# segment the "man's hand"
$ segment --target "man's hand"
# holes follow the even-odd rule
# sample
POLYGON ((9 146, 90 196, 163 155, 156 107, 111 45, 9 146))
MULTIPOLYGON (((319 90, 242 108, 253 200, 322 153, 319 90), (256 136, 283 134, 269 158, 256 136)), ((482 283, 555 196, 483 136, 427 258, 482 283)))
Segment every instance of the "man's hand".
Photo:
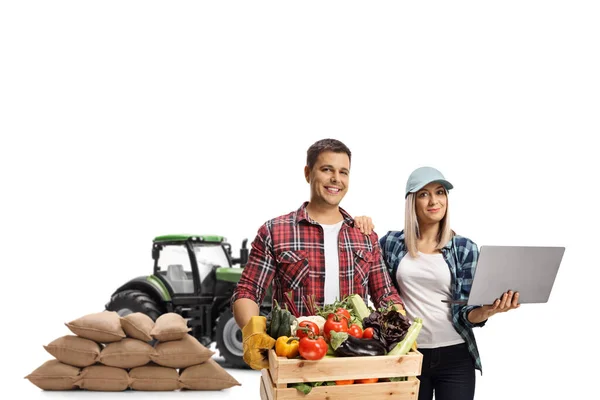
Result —
POLYGON ((406 312, 402 304, 393 304, 392 306, 387 309, 393 309, 397 311, 399 313, 405 317, 406 317, 406 312))
POLYGON ((374 229, 374 225, 371 218, 367 216, 359 216, 355 218, 354 219, 354 226, 359 229, 362 233, 366 235, 370 235, 373 231, 374 229))
POLYGON ((259 370, 265 368, 269 368, 268 360, 266 355, 267 351, 273 348, 276 342, 274 338, 270 337, 266 332, 266 317, 262 316, 252 316, 248 324, 242 328, 243 342, 243 359, 252 369, 259 370))

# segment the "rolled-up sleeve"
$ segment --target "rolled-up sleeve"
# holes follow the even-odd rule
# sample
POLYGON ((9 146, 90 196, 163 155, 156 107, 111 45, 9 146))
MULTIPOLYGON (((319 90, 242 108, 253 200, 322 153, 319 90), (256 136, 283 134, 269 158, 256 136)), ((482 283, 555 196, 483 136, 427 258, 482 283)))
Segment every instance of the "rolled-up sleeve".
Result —
MULTIPOLYGON (((462 255, 461 266, 462 284, 460 294, 461 299, 465 300, 469 298, 479 254, 477 245, 469 239, 466 244, 464 253, 462 255)), ((460 314, 466 326, 470 328, 484 326, 487 320, 481 322, 476 324, 471 323, 468 319, 468 313, 472 310, 480 306, 462 306, 460 310, 460 314)))
POLYGON ((373 245, 373 249, 372 253, 373 257, 373 261, 369 277, 369 290, 372 301, 377 308, 386 306, 390 302, 394 304, 399 304, 404 305, 392 281, 382 254, 377 236, 374 232, 369 236, 373 245))
POLYGON ((275 272, 275 263, 272 248, 272 242, 270 232, 266 223, 259 228, 257 235, 251 245, 247 264, 244 268, 240 279, 233 293, 231 300, 231 305, 237 300, 243 298, 250 299, 260 305, 264 299, 266 291, 272 280, 275 272))

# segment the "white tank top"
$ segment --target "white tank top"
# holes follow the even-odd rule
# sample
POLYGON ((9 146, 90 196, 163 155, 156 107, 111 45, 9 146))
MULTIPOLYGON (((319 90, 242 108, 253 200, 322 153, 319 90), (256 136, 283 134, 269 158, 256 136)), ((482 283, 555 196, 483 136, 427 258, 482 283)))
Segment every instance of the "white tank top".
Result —
POLYGON ((324 234, 324 248, 325 270, 324 304, 332 304, 337 298, 339 301, 339 290, 340 286, 339 269, 338 240, 339 233, 343 222, 343 220, 336 224, 330 225, 321 224, 324 234))
POLYGON ((426 254, 419 252, 418 257, 414 258, 408 253, 402 258, 396 273, 397 279, 408 317, 412 320, 416 317, 421 317, 423 321, 423 326, 417 341, 419 348, 431 348, 449 346, 465 342, 453 327, 450 305, 440 300, 451 298, 451 275, 448 265, 441 254, 426 254))

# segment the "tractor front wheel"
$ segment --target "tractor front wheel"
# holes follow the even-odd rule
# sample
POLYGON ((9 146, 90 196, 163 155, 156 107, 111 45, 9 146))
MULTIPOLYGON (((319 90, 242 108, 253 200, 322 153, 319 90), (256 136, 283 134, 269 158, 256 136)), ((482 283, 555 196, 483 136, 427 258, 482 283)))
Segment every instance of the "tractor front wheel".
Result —
POLYGON ((138 290, 126 290, 114 294, 109 302, 105 307, 107 311, 115 311, 122 317, 135 312, 140 312, 149 316, 154 322, 161 314, 165 313, 163 307, 159 304, 147 294, 138 290))
POLYGON ((235 368, 246 368, 248 367, 243 358, 242 333, 236 322, 232 313, 228 308, 220 314, 217 325, 216 339, 217 347, 221 356, 224 357, 228 364, 235 368))

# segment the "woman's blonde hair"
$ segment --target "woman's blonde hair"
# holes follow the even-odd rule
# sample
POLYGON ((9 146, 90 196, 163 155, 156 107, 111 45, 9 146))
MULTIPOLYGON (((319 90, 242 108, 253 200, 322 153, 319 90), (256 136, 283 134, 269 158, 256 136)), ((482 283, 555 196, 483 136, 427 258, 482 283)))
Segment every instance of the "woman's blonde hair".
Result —
MULTIPOLYGON (((420 235, 418 220, 416 210, 416 193, 408 193, 405 203, 405 217, 404 240, 409 253, 413 257, 418 257, 418 249, 417 242, 420 235)), ((438 235, 436 249, 441 249, 452 239, 453 233, 450 227, 449 217, 448 194, 446 189, 446 211, 444 216, 440 223, 440 227, 438 235)))

